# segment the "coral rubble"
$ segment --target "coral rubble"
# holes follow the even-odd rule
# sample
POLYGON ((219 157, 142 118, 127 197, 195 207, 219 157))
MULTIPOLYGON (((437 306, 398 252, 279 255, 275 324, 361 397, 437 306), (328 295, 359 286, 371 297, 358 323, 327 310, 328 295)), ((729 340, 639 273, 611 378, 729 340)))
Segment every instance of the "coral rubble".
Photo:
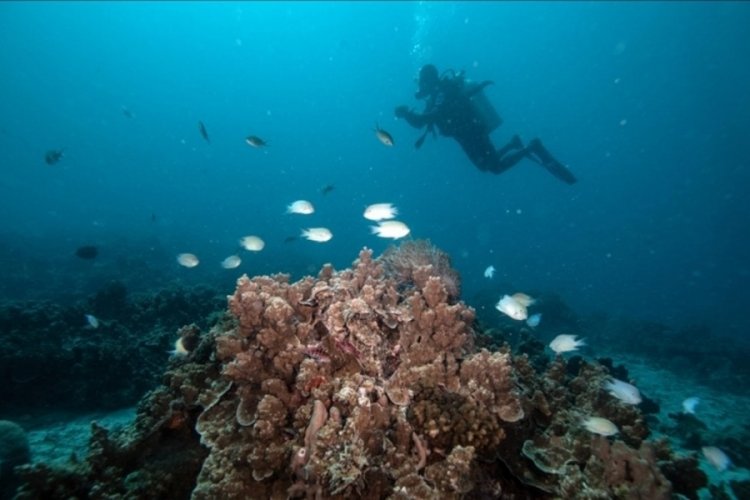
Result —
MULTIPOLYGON (((74 496, 89 488, 99 497, 131 497, 150 490, 155 498, 172 491, 170 498, 457 498, 469 495, 490 498, 669 498, 673 488, 659 467, 674 461, 669 449, 649 443, 646 423, 636 408, 623 405, 600 389, 607 368, 582 362, 573 376, 559 357, 540 375, 526 355, 514 357, 506 347, 496 352, 475 348, 475 311, 457 300, 457 278, 418 254, 439 255, 427 243, 375 260, 370 250, 363 249, 351 269, 337 271, 325 265, 318 275, 290 283, 287 275, 240 277, 234 294, 228 297, 230 314, 184 356, 174 361, 161 386, 144 398, 133 426, 112 437, 96 426, 88 459, 67 472, 37 466, 22 469, 26 482, 20 498, 74 496), (622 431, 614 440, 590 434, 579 423, 587 414, 610 418, 622 431), (398 272, 384 270, 398 261, 398 272)), ((687 475, 696 467, 684 462, 687 475)))

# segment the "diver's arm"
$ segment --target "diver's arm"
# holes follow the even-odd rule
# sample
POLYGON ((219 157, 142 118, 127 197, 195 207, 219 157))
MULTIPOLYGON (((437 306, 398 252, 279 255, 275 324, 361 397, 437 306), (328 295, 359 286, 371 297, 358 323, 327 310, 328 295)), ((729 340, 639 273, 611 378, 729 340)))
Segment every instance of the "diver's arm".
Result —
POLYGON ((425 114, 420 114, 411 110, 406 106, 398 106, 395 110, 395 116, 398 118, 402 118, 406 120, 412 127, 417 128, 422 128, 430 123, 430 119, 429 115, 425 114))

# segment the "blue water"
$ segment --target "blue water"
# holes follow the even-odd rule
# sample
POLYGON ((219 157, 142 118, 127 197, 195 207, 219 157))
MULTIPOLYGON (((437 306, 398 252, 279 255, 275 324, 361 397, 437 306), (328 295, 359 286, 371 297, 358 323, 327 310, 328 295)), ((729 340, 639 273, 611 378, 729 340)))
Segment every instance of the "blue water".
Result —
POLYGON ((427 238, 450 254, 463 279, 465 300, 484 290, 498 295, 515 291, 556 292, 579 314, 596 312, 679 325, 704 322, 719 334, 742 336, 750 325, 746 311, 750 278, 748 235, 750 171, 747 138, 750 122, 750 5, 743 3, 530 3, 444 2, 302 3, 68 3, 2 2, 0 6, 0 271, 16 280, 2 291, 5 299, 69 292, 66 281, 99 283, 104 275, 127 281, 134 267, 149 270, 141 285, 155 287, 171 282, 216 284, 230 293, 239 274, 289 272, 296 279, 328 262, 347 267, 365 245, 380 253, 390 243, 371 235, 361 211, 372 202, 394 202, 415 238, 427 238), (537 136, 581 179, 568 187, 529 161, 498 177, 478 171, 450 138, 428 139, 419 151, 412 146, 420 133, 392 116, 395 105, 422 106, 414 99, 416 71, 428 61, 444 68, 465 69, 470 79, 495 81, 485 92, 505 121, 492 136, 498 147, 517 132, 525 141, 537 136), (260 254, 243 253, 243 266, 228 272, 218 262, 237 251, 237 239, 247 234, 261 235, 267 246, 260 254), (335 236, 328 244, 284 240, 309 226, 328 226, 335 236), (310 199, 318 210, 310 217, 285 215, 285 205, 299 198, 310 199), (93 264, 72 255, 83 244, 99 245, 100 255, 93 264), (177 266, 176 253, 197 253, 202 264, 193 270, 177 266), (387 149, 373 135, 376 122, 395 136, 395 146, 387 149), (44 152, 64 147, 66 156, 56 165, 45 165, 44 152), (252 133, 268 141, 267 149, 251 149, 243 139, 252 133), (490 263, 499 270, 492 282, 481 275, 490 263), (198 122, 206 124, 210 145, 199 135, 198 122), (336 186, 327 196, 319 191, 327 183, 336 186))

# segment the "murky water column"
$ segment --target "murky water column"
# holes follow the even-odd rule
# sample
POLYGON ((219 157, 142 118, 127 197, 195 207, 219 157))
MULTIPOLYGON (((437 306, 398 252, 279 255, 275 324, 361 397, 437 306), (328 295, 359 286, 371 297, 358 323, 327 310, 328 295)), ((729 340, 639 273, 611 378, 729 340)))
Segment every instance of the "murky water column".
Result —
POLYGON ((428 43, 431 24, 430 20, 431 2, 421 1, 415 4, 414 16, 415 28, 414 33, 411 40, 412 46, 410 51, 415 63, 420 67, 432 58, 432 47, 428 43))

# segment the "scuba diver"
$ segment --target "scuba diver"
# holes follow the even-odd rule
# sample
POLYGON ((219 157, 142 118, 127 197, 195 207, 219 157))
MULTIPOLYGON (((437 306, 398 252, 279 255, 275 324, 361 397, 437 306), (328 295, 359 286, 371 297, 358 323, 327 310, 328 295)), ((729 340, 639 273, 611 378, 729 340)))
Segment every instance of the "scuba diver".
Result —
POLYGON ((435 126, 442 136, 455 138, 473 164, 481 170, 499 174, 504 172, 526 157, 541 165, 557 178, 568 184, 574 184, 577 180, 570 170, 551 155, 538 138, 533 139, 524 147, 519 136, 515 135, 506 145, 499 149, 494 148, 489 134, 503 122, 481 91, 494 82, 488 81, 479 83, 469 82, 464 78, 463 71, 456 73, 452 70, 445 71, 441 78, 435 65, 427 64, 420 69, 416 99, 426 100, 425 110, 421 114, 411 110, 406 106, 398 106, 395 110, 396 117, 405 119, 412 127, 419 128, 427 127, 424 133, 416 142, 415 147, 420 148, 429 132, 436 137, 435 126))

